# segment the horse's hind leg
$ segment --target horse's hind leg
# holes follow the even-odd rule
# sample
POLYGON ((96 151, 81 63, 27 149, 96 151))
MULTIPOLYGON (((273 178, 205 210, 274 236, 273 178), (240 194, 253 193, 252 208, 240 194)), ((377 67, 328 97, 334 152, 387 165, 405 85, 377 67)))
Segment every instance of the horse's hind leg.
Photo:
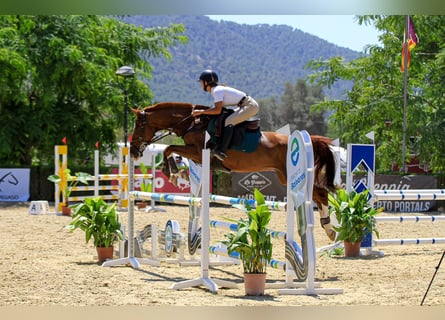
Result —
POLYGON ((314 186, 314 190, 313 195, 314 201, 317 205, 320 216, 320 223, 326 234, 330 240, 335 241, 336 235, 336 231, 333 229, 328 209, 328 192, 324 189, 314 186))
POLYGON ((336 235, 336 233, 332 226, 330 217, 328 211, 328 207, 323 205, 320 206, 322 207, 318 207, 320 215, 320 223, 330 240, 335 241, 336 235))

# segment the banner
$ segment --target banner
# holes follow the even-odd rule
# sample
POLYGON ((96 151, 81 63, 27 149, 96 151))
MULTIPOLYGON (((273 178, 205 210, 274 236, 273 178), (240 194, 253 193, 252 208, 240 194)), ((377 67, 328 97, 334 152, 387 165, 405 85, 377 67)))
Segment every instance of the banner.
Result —
POLYGON ((250 199, 254 199, 253 191, 255 187, 262 193, 267 201, 278 201, 287 202, 287 193, 286 186, 282 185, 273 171, 264 171, 262 172, 243 173, 233 172, 231 173, 232 177, 232 193, 234 197, 250 199))
POLYGON ((18 169, 0 168, 0 201, 18 202, 23 201, 28 201, 30 196, 30 169, 18 169))
MULTIPOLYGON (((155 183, 154 187, 153 192, 161 193, 178 194, 190 194, 190 182, 184 178, 178 177, 177 180, 177 186, 176 186, 170 182, 165 174, 160 169, 156 169, 155 174, 155 183)), ((134 189, 140 192, 140 187, 144 179, 145 178, 139 177, 135 177, 134 182, 134 189)), ((120 181, 116 180, 112 180, 110 185, 118 185, 120 181)), ((113 175, 118 173, 118 168, 113 168, 112 171, 113 175)), ((135 174, 142 174, 139 168, 135 168, 135 174)), ((149 168, 147 173, 151 173, 151 168, 149 168)), ((117 194, 118 192, 116 191, 111 194, 117 194)), ((150 179, 145 179, 147 183, 150 179)))
MULTIPOLYGON (((375 175, 374 186, 374 190, 398 190, 421 189, 425 190, 432 189, 437 189, 437 178, 433 176, 423 175, 410 175, 406 176, 394 175, 382 175, 375 175)), ((436 200, 418 200, 420 201, 406 200, 399 201, 393 200, 381 200, 376 203, 377 207, 383 207, 385 212, 425 212, 438 209, 437 208, 436 200)), ((354 183, 359 180, 366 185, 367 183, 367 177, 362 175, 354 175, 354 183)))

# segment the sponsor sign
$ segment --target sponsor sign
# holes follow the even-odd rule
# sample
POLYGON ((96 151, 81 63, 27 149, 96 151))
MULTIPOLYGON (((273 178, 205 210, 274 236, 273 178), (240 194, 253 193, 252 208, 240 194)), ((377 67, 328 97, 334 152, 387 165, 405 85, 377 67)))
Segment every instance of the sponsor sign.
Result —
MULTIPOLYGON (((178 194, 190 194, 190 182, 178 176, 177 180, 178 186, 173 185, 168 179, 166 175, 160 169, 156 169, 155 173, 154 186, 153 192, 161 193, 178 194)), ((140 191, 140 187, 143 182, 144 178, 140 177, 136 177, 134 180, 134 188, 136 191, 140 191)), ((116 180, 112 180, 112 185, 118 185, 120 181, 116 180)), ((118 174, 118 169, 113 167, 112 173, 118 174)), ((135 168, 135 174, 140 174, 141 172, 139 168, 135 168)), ((151 169, 149 168, 147 173, 151 173, 151 169)))
POLYGON ((262 193, 267 201, 278 201, 287 202, 287 193, 286 186, 283 186, 279 181, 274 171, 265 171, 263 172, 242 173, 232 172, 232 193, 234 196, 239 198, 254 199, 253 189, 256 188, 262 193))
POLYGON ((20 169, 16 169, 0 168, 0 201, 15 202, 24 201, 28 201, 30 196, 30 168, 20 169))
MULTIPOLYGON (((433 176, 419 175, 402 176, 394 175, 375 175, 374 180, 374 190, 398 190, 421 189, 425 190, 430 189, 437 189, 437 178, 433 176)), ((400 201, 392 200, 381 200, 376 202, 377 207, 383 207, 386 212, 424 212, 434 210, 436 209, 436 201, 434 200, 409 201, 405 200, 400 201)), ((359 175, 354 175, 354 184, 367 185, 367 176, 359 175)))

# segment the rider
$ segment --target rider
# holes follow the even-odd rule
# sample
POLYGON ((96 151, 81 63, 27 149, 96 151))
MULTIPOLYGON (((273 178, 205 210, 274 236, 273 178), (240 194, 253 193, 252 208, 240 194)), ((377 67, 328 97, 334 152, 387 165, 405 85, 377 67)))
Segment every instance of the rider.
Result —
POLYGON ((221 115, 224 106, 236 106, 233 113, 226 118, 222 137, 222 141, 213 151, 215 156, 222 161, 227 157, 226 151, 231 141, 233 134, 234 126, 254 116, 258 113, 259 109, 258 103, 254 99, 243 92, 237 89, 218 83, 219 80, 216 72, 212 70, 205 70, 200 75, 198 81, 200 81, 203 90, 210 93, 214 99, 214 107, 206 110, 195 110, 191 113, 194 117, 204 114, 211 115, 221 115))

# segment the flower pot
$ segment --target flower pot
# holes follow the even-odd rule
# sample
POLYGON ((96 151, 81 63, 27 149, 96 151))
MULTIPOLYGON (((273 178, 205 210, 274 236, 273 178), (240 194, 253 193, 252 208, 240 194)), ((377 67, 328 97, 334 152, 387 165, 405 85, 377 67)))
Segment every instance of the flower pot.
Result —
POLYGON ((147 207, 147 203, 145 202, 138 202, 137 205, 138 209, 145 209, 147 207))
POLYGON ((70 207, 66 206, 62 206, 62 215, 67 216, 71 216, 72 211, 70 207))
POLYGON ((361 241, 354 242, 344 241, 344 252, 346 257, 358 257, 360 254, 361 241))
POLYGON ((259 296, 264 295, 265 286, 266 280, 266 273, 260 273, 256 274, 254 273, 244 273, 244 279, 245 295, 250 296, 259 296))
POLYGON ((114 254, 114 247, 112 246, 108 247, 96 247, 96 250, 98 255, 98 259, 100 263, 101 263, 107 260, 108 259, 112 259, 114 254))

